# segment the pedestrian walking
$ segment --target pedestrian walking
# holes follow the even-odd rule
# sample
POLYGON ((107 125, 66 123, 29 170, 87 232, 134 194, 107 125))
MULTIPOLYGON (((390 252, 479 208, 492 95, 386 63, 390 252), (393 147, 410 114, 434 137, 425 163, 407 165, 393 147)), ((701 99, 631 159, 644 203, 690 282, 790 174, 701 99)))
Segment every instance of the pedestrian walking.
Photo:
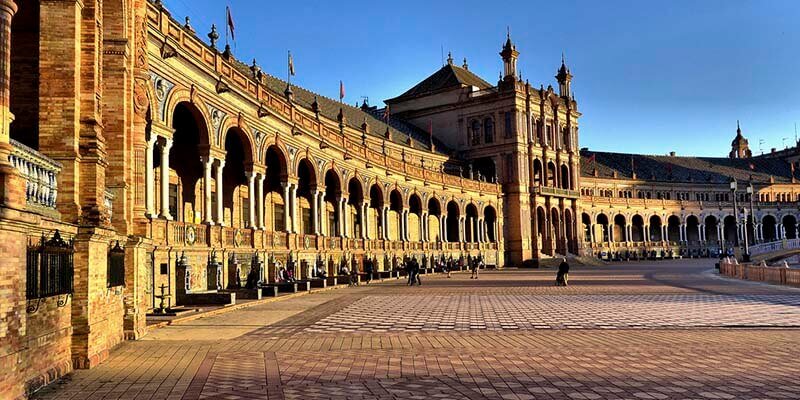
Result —
POLYGON ((566 258, 562 258, 562 261, 559 266, 556 278, 556 286, 568 286, 568 281, 569 265, 566 260, 566 258))
POLYGON ((374 270, 373 264, 372 260, 368 259, 365 260, 364 271, 366 276, 365 277, 366 284, 369 285, 372 279, 372 277, 374 270))
POLYGON ((476 259, 472 259, 472 261, 470 265, 471 271, 471 275, 470 279, 478 279, 479 271, 478 273, 479 265, 479 261, 476 259))

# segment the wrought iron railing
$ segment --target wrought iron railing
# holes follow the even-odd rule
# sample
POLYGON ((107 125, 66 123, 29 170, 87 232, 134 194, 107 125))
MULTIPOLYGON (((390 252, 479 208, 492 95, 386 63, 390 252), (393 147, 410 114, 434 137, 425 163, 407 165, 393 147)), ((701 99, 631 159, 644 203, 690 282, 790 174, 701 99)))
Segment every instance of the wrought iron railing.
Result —
MULTIPOLYGON (((58 229, 48 241, 43 234, 38 244, 29 243, 27 251, 26 274, 26 296, 28 300, 36 300, 52 296, 68 295, 72 293, 73 287, 74 263, 73 265, 74 245, 71 239, 69 242, 63 240, 58 229)), ((38 300, 36 304, 28 307, 28 312, 35 312, 38 308, 38 300)), ((59 306, 66 302, 66 297, 63 302, 59 299, 59 306)))
POLYGON ((49 158, 35 150, 23 144, 11 139, 13 150, 8 159, 26 180, 26 204, 51 209, 55 209, 58 194, 57 177, 61 169, 61 164, 49 158))

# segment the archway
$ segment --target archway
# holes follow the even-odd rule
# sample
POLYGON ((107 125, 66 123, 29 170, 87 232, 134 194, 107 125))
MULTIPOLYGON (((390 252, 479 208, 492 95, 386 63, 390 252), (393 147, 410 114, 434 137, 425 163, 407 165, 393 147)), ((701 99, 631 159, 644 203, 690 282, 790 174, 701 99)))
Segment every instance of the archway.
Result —
POLYGON ((457 242, 460 240, 459 235, 459 222, 460 214, 458 204, 454 201, 449 201, 447 204, 447 217, 446 224, 447 236, 448 242, 457 242))
POLYGON ((566 248, 566 253, 577 253, 575 243, 573 224, 573 218, 570 209, 565 209, 564 214, 564 225, 566 248))
POLYGON ((705 239, 707 243, 719 242, 720 239, 718 233, 718 221, 716 217, 712 215, 710 215, 705 218, 705 239))
POLYGON ((9 99, 9 107, 14 119, 10 126, 10 138, 19 142, 33 149, 39 150, 40 76, 40 6, 38 1, 17 1, 17 12, 11 20, 10 66, 9 99))
POLYGON ((383 218, 383 213, 384 201, 383 192, 380 186, 376 183, 371 185, 369 194, 370 198, 369 211, 370 214, 369 219, 375 222, 376 229, 376 233, 372 233, 370 229, 370 238, 373 239, 378 238, 383 239, 387 239, 385 236, 385 230, 383 218))
POLYGON ((661 217, 654 215, 649 218, 649 241, 663 241, 662 226, 661 217))
POLYGON ((327 224, 327 235, 332 236, 344 236, 344 225, 343 221, 341 200, 342 196, 342 183, 337 173, 332 169, 328 169, 325 174, 324 180, 325 188, 325 194, 323 198, 325 209, 323 215, 327 224))
POLYGON ((547 186, 550 187, 555 187, 556 185, 556 180, 557 170, 555 164, 552 162, 548 162, 547 167, 547 186))
POLYGON ((226 225, 240 228, 249 227, 250 214, 249 209, 250 196, 245 167, 252 168, 253 161, 251 147, 249 140, 244 132, 237 128, 230 128, 225 136, 225 165, 223 169, 222 190, 223 207, 226 225))
POLYGON ((388 222, 389 222, 389 236, 390 240, 403 240, 402 222, 403 204, 402 196, 399 190, 395 189, 390 192, 390 206, 388 222))
MULTIPOLYGON (((724 232, 723 236, 725 241, 728 246, 734 246, 738 245, 737 226, 736 221, 734 216, 729 215, 724 218, 723 222, 724 232)), ((773 226, 773 235, 774 233, 774 224, 773 226)))
POLYGON ((266 168, 263 191, 265 198, 265 220, 266 226, 274 231, 288 231, 287 219, 285 217, 287 204, 285 204, 284 192, 287 182, 288 171, 286 158, 276 145, 272 145, 267 150, 265 154, 265 162, 266 168))
POLYGON ((782 220, 783 228, 785 235, 785 239, 797 239, 797 221, 794 215, 785 215, 782 220))
POLYGON ((631 221, 632 225, 631 232, 631 241, 636 242, 645 242, 644 222, 643 217, 637 214, 633 216, 631 221))
POLYGON ((596 231, 596 238, 600 237, 600 243, 605 243, 610 242, 610 235, 609 219, 605 214, 601 213, 596 218, 596 224, 600 231, 598 236, 596 231))
POLYGON ((694 215, 689 215, 686 220, 686 239, 688 245, 699 245, 700 240, 699 233, 699 219, 694 215))
POLYGON ((550 228, 552 236, 550 242, 551 246, 557 254, 562 251, 561 247, 561 243, 563 243, 563 232, 561 228, 563 222, 558 209, 554 207, 550 209, 550 228))
POLYGON ((433 195, 428 201, 428 239, 436 242, 441 241, 441 224, 440 224, 442 212, 441 211, 441 205, 438 199, 433 195))
POLYGON ((363 214, 364 207, 363 206, 364 202, 363 189, 360 181, 355 177, 350 179, 348 186, 348 191, 349 195, 347 205, 348 203, 348 214, 346 218, 352 222, 348 227, 350 236, 357 238, 364 238, 364 224, 366 220, 363 214))
POLYGON ((584 237, 584 242, 592 242, 591 219, 591 217, 586 213, 582 213, 581 217, 581 221, 583 229, 584 237))
POLYGON ((422 204, 421 200, 417 194, 412 194, 409 198, 409 206, 408 225, 406 228, 408 231, 408 240, 410 241, 417 242, 422 240, 422 204))
POLYGON ((484 219, 488 241, 493 243, 497 242, 497 216, 495 208, 492 206, 487 206, 484 211, 484 219))
POLYGON ((677 215, 673 215, 668 217, 667 236, 669 242, 674 244, 680 242, 681 235, 680 234, 680 219, 677 215))
POLYGON ((615 242, 625 242, 629 239, 627 237, 626 226, 626 219, 622 214, 618 214, 614 217, 613 238, 615 242))
POLYGON ((543 169, 541 161, 538 159, 534 159, 533 163, 534 185, 538 186, 542 186, 543 184, 543 169))
POLYGON ((763 226, 762 229, 763 237, 765 242, 771 242, 777 240, 776 231, 777 222, 775 217, 771 215, 766 215, 762 218, 762 222, 763 226))
POLYGON ((304 157, 299 163, 297 172, 298 180, 296 198, 294 206, 295 210, 295 215, 291 218, 298 218, 298 221, 293 221, 296 232, 306 234, 314 234, 314 219, 311 212, 311 205, 314 200, 314 196, 317 191, 317 178, 316 171, 312 162, 304 157))
POLYGON ((571 182, 569 171, 569 167, 566 165, 561 165, 560 185, 562 189, 570 189, 570 180, 571 182))
MULTIPOLYGON (((200 216, 205 208, 203 202, 203 188, 199 183, 203 175, 203 166, 199 149, 208 145, 208 133, 203 116, 193 103, 181 102, 176 107, 173 113, 173 142, 169 152, 169 171, 164 171, 161 164, 160 149, 154 149, 154 167, 158 169, 158 177, 155 182, 160 182, 164 173, 169 173, 169 213, 174 220, 196 223, 200 222, 200 216)), ((211 214, 215 216, 217 208, 217 197, 216 192, 223 189, 218 187, 213 174, 210 184, 211 188, 211 214)), ((211 215, 204 216, 204 220, 211 221, 211 215)), ((217 222, 222 221, 222 216, 217 215, 217 222)), ((160 196, 155 196, 156 201, 160 202, 160 196)))
POLYGON ((465 228, 464 226, 465 240, 467 242, 478 242, 478 216, 477 207, 471 203, 467 205, 465 215, 465 228))

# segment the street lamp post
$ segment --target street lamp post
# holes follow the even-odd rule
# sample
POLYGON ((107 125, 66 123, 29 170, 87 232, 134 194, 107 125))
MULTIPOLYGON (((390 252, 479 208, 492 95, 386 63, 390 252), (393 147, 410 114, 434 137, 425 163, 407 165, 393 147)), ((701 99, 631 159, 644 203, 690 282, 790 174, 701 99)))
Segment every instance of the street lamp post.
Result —
POLYGON ((752 176, 750 181, 746 190, 749 196, 750 214, 751 222, 754 233, 753 244, 756 244, 757 240, 755 219, 754 206, 754 196, 755 192, 752 183, 752 176))
POLYGON ((747 208, 743 206, 742 210, 743 214, 744 234, 744 250, 743 261, 745 262, 749 262, 750 260, 749 247, 748 243, 747 228, 747 208))
POLYGON ((730 188, 733 200, 733 205, 735 228, 736 233, 734 240, 734 248, 738 247, 739 244, 738 239, 738 221, 739 221, 736 195, 737 187, 737 182, 734 177, 731 177, 730 182, 730 188))

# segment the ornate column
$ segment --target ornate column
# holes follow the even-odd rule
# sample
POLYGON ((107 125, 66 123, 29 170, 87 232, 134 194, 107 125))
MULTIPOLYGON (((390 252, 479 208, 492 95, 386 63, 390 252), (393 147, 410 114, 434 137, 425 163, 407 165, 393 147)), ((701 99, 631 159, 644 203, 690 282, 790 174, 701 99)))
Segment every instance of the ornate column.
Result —
POLYGON ((203 205, 204 209, 203 216, 203 222, 207 224, 213 224, 212 212, 211 189, 211 181, 212 167, 214 162, 214 158, 207 156, 201 156, 201 162, 203 165, 204 172, 203 179, 203 205))
POLYGON ((256 226, 255 203, 256 199, 255 186, 256 173, 252 171, 246 171, 245 174, 247 178, 248 182, 248 228, 255 228, 256 226))
POLYGON ((258 214, 257 223, 257 228, 261 230, 265 229, 265 225, 264 192, 263 192, 266 175, 262 173, 258 173, 257 182, 257 189, 256 193, 257 197, 257 210, 258 214))
POLYGON ((216 173, 216 215, 216 223, 221 226, 224 225, 223 200, 223 182, 222 175, 223 169, 225 165, 225 160, 218 160, 218 163, 216 173))
POLYGON ((325 211, 324 191, 319 191, 315 200, 318 204, 317 211, 317 215, 315 216, 319 223, 319 234, 324 236, 327 235, 326 229, 325 229, 327 221, 325 217, 326 209, 325 211))
POLYGON ((284 195, 284 217, 285 229, 288 234, 292 232, 291 205, 291 201, 290 196, 292 192, 291 189, 292 184, 287 182, 283 183, 284 195))
POLYGON ((425 211, 421 214, 420 221, 420 240, 423 242, 427 242, 429 241, 428 222, 428 215, 425 211))
POLYGON ((164 144, 161 149, 161 217, 171 221, 174 218, 170 215, 169 208, 169 154, 173 143, 172 139, 164 138, 164 144))
POLYGON ((359 206, 360 222, 361 222, 360 227, 361 234, 361 238, 365 240, 368 239, 368 223, 369 225, 368 216, 368 202, 363 200, 359 206))
POLYGON ((388 212, 389 208, 387 206, 383 206, 382 211, 381 209, 382 227, 382 238, 383 240, 387 240, 389 239, 388 232, 389 234, 388 223, 388 212))
POLYGON ((596 228, 596 224, 594 223, 590 223, 590 243, 592 244, 596 244, 596 234, 595 232, 596 228))
POLYGON ((151 133, 149 140, 146 141, 145 168, 145 191, 146 215, 150 218, 156 218, 157 214, 155 210, 155 188, 154 165, 154 152, 155 146, 158 136, 151 133))
POLYGON ((311 191, 310 212, 312 223, 312 231, 315 235, 319 235, 320 230, 318 222, 319 220, 319 203, 318 205, 319 192, 316 188, 311 191))
POLYGON ((446 224, 447 216, 443 214, 439 217, 440 222, 439 226, 440 230, 440 241, 442 242, 446 242, 447 240, 447 233, 446 224))
POLYGON ((291 201, 291 233, 298 233, 299 228, 298 213, 298 205, 297 196, 298 184, 293 183, 291 187, 290 199, 291 201))

